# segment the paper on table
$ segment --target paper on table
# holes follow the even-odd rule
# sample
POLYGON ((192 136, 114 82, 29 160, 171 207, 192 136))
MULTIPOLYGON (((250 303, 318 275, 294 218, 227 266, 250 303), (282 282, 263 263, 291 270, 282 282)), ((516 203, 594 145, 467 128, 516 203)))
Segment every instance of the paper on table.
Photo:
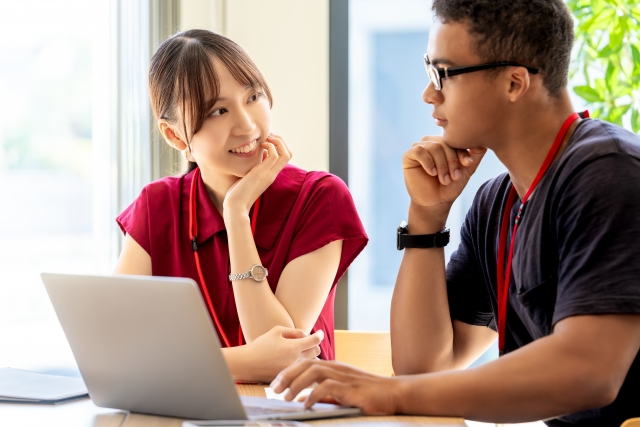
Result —
POLYGON ((43 374, 17 369, 8 368, 0 368, 0 402, 35 403, 51 404, 88 397, 88 393, 85 384, 81 378, 76 378, 53 375, 43 374))
MULTIPOLYGON (((269 399, 280 400, 284 400, 284 394, 290 389, 287 389, 281 393, 275 393, 271 387, 266 387, 265 389, 266 397, 269 399)), ((294 401, 298 401, 303 399, 310 394, 313 388, 305 388, 297 395, 294 401)))

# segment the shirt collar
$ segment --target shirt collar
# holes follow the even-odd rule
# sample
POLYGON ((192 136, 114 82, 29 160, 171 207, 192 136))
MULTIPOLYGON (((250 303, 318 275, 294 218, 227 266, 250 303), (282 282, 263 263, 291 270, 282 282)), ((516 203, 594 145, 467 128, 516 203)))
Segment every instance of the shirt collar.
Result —
MULTIPOLYGON (((224 220, 216 208, 207 191, 201 176, 199 174, 198 181, 196 199, 197 204, 196 215, 197 215, 198 229, 197 243, 201 244, 220 231, 225 230, 224 220)), ((182 204, 187 233, 190 237, 189 223, 190 215, 190 208, 189 204, 191 187, 195 169, 186 174, 183 179, 182 190, 182 204)))
MULTIPOLYGON (((288 164, 278 175, 269 188, 263 193, 257 221, 255 241, 257 246, 266 250, 271 249, 285 222, 296 200, 306 176, 306 171, 288 164)), ((218 233, 226 230, 223 218, 216 208, 208 193, 200 174, 196 194, 197 206, 198 234, 197 241, 199 245, 218 233)), ((183 176, 182 193, 182 206, 183 214, 186 224, 187 233, 189 233, 189 199, 194 170, 183 176)))

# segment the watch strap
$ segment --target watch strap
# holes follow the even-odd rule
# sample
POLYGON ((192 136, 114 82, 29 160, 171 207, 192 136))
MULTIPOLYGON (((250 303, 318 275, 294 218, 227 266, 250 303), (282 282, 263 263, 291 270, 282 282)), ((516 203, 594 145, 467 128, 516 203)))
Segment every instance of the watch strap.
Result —
POLYGON ((434 234, 420 235, 400 234, 399 238, 402 248, 438 248, 446 246, 450 240, 449 230, 447 229, 434 234))
POLYGON ((229 274, 229 281, 237 281, 246 279, 251 278, 256 281, 259 282, 265 279, 268 275, 268 270, 263 266, 256 264, 248 271, 243 273, 237 274, 229 274), (257 267, 264 270, 264 277, 257 279, 259 278, 254 277, 253 270, 257 267))
POLYGON ((397 249, 402 250, 405 248, 440 248, 446 246, 450 240, 450 230, 446 228, 434 234, 412 235, 408 234, 408 224, 403 220, 398 227, 397 232, 397 249))
POLYGON ((232 281, 237 281, 246 279, 252 277, 252 271, 250 270, 248 271, 243 273, 237 274, 230 274, 229 276, 229 280, 232 281))

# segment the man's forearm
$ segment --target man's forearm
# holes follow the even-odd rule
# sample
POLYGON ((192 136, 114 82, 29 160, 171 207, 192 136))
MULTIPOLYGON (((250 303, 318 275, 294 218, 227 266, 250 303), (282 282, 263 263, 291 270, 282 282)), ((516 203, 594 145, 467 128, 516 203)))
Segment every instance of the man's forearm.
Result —
POLYGON ((610 360, 601 360, 571 344, 571 340, 555 335, 549 335, 497 360, 475 368, 462 371, 449 371, 410 377, 398 377, 400 394, 398 398, 399 412, 409 414, 458 416, 473 420, 497 422, 522 422, 549 418, 607 405, 614 399, 629 366, 620 368, 622 373, 612 373, 609 365, 613 363, 619 366, 633 361, 633 351, 622 364, 615 357, 610 360))
MULTIPOLYGON (((399 375, 429 372, 451 368, 453 345, 453 330, 449 310, 446 287, 444 249, 440 248, 419 249, 407 247, 403 257, 393 295, 391 307, 391 336, 394 372, 399 375)), ((412 207, 409 211, 409 234, 431 234, 444 229, 449 207, 432 213, 421 212, 412 207)))

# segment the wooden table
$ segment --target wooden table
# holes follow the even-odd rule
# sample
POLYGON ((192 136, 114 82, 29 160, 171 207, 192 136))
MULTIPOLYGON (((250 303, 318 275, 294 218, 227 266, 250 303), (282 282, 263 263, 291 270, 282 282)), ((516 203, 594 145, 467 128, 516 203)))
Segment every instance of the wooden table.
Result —
MULTIPOLYGON (((58 405, 0 404, 0 426, 15 427, 140 427, 181 427, 183 419, 146 415, 105 408, 100 408, 94 405, 92 401, 86 399, 80 401, 58 405)), ((407 416, 396 416, 366 417, 359 417, 337 418, 303 422, 313 425, 344 424, 354 427, 359 425, 373 427, 401 427, 418 424, 432 426, 467 426, 461 418, 450 418, 407 416)), ((238 392, 242 395, 265 397, 264 385, 253 385, 243 384, 238 386, 238 392)))

